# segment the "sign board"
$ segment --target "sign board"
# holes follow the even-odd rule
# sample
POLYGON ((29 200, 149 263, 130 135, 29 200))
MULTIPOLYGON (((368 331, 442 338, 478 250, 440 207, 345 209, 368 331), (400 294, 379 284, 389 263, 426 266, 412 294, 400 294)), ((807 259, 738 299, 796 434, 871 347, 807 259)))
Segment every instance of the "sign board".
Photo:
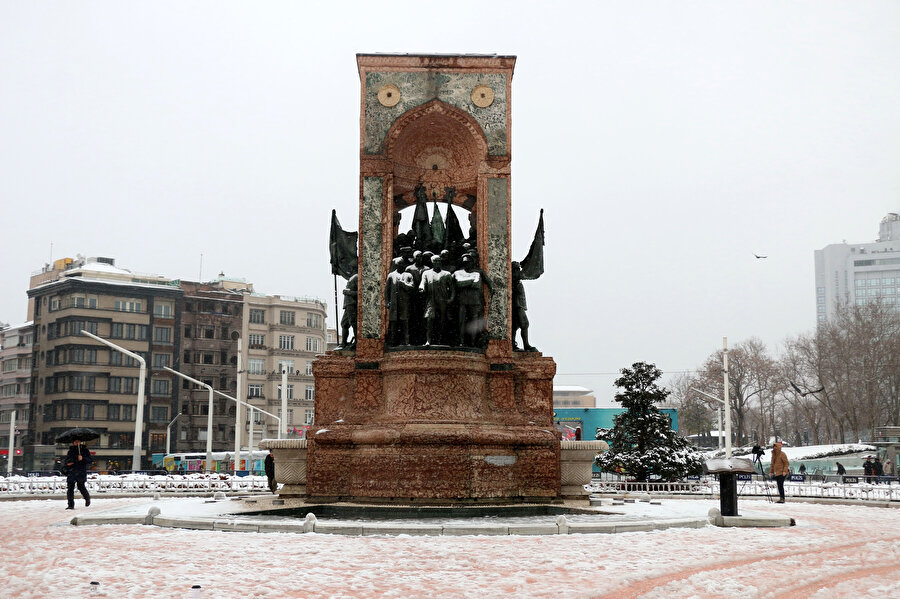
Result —
POLYGON ((747 473, 738 473, 737 476, 737 480, 742 481, 751 481, 752 479, 752 475, 747 473))
POLYGON ((685 477, 687 481, 688 480, 692 480, 699 481, 701 477, 699 476, 701 475, 690 475, 685 477))
POLYGON ((848 484, 854 484, 859 482, 858 477, 854 476, 843 476, 843 483, 848 484))
POLYGON ((806 475, 796 474, 791 474, 788 479, 792 482, 804 482, 806 479, 806 475))

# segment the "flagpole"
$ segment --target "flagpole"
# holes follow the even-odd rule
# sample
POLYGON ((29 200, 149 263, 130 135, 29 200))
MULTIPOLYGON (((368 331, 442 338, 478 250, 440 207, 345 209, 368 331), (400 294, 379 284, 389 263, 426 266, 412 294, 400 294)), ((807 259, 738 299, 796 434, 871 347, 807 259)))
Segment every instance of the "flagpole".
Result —
POLYGON ((336 275, 333 275, 334 281, 334 307, 335 313, 336 333, 335 337, 337 341, 341 339, 341 332, 339 327, 338 310, 338 299, 337 290, 336 275))

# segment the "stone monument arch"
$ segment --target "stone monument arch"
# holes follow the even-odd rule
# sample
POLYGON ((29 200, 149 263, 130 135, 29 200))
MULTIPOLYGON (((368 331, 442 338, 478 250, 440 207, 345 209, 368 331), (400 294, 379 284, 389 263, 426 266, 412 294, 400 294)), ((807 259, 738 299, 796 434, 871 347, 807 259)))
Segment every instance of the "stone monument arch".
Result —
POLYGON ((537 352, 513 352, 511 336, 510 188, 511 88, 515 57, 490 55, 423 55, 359 54, 357 60, 361 84, 360 131, 359 291, 356 350, 332 351, 314 361, 316 419, 308 434, 307 493, 312 498, 438 502, 547 500, 560 497, 560 442, 553 426, 552 383, 556 363, 537 352), (413 204, 424 189, 429 201, 451 196, 454 205, 476 213, 473 237, 479 269, 489 281, 485 307, 487 342, 485 347, 385 347, 389 319, 385 296, 394 258, 398 211, 413 204))

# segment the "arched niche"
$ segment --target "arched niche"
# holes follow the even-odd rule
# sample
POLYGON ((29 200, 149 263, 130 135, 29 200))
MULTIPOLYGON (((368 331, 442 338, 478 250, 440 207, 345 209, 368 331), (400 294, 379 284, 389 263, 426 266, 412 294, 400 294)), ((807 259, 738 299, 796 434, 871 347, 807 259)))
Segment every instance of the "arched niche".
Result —
POLYGON ((456 193, 453 203, 470 211, 477 211, 478 178, 488 153, 487 141, 481 128, 473 118, 463 111, 437 100, 432 101, 409 111, 396 120, 387 134, 386 157, 392 165, 394 209, 395 213, 415 203, 414 190, 420 180, 425 186, 429 200, 443 199, 446 188, 454 188, 456 193))

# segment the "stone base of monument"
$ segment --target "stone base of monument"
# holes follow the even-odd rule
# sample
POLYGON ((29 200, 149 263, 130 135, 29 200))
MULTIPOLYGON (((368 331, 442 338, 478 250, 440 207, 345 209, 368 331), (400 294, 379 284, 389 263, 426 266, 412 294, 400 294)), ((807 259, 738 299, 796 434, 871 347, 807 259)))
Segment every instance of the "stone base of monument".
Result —
POLYGON ((597 455, 608 450, 608 444, 603 441, 560 441, 560 454, 561 496, 565 499, 572 499, 587 498, 589 492, 583 487, 591 482, 592 466, 597 455))
POLYGON ((312 364, 316 380, 316 423, 308 432, 307 492, 311 500, 438 503, 550 501, 560 499, 560 443, 552 422, 552 382, 556 363, 536 352, 494 357, 470 351, 412 349, 384 353, 378 361, 366 361, 342 353, 322 355, 312 364))
POLYGON ((259 444, 260 449, 272 449, 275 463, 275 480, 283 485, 277 493, 282 497, 306 497, 307 465, 307 439, 263 439, 259 444))

